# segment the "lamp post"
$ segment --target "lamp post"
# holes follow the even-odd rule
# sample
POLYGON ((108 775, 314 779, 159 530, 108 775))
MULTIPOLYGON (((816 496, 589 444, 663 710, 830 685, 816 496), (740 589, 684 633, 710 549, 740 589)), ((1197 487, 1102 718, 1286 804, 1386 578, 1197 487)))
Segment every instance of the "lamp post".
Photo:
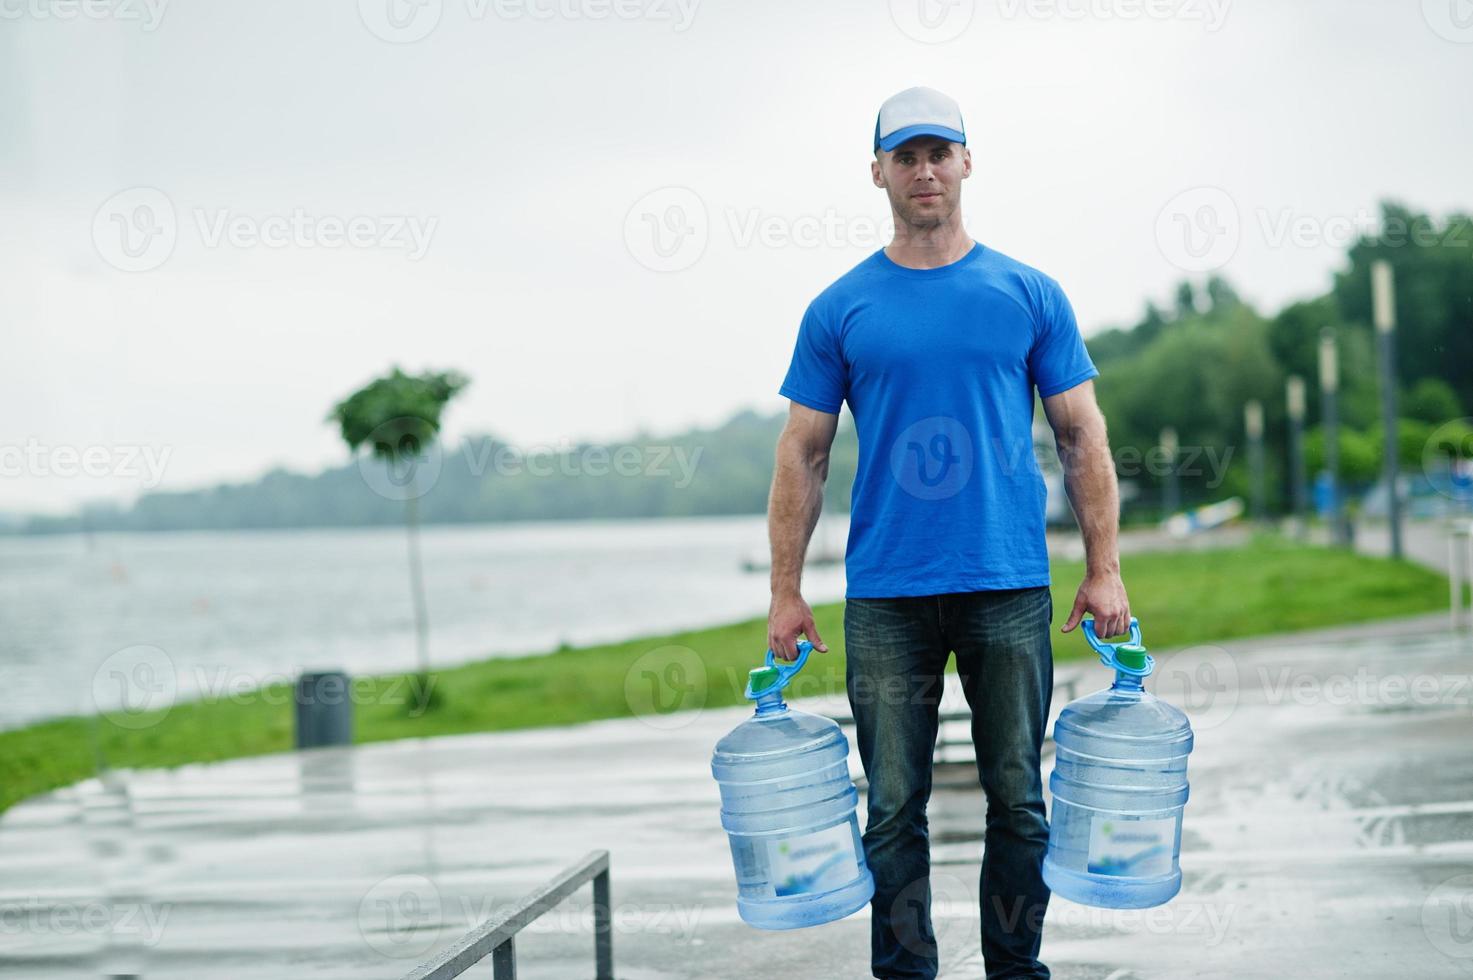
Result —
POLYGON ((1258 400, 1250 400, 1244 404, 1244 421, 1249 450, 1251 510, 1253 518, 1256 523, 1262 524, 1266 517, 1263 448, 1263 406, 1258 400))
POLYGON ((1307 494, 1307 484, 1303 446, 1303 438, 1305 407, 1305 383, 1301 376, 1289 376, 1286 382, 1286 405, 1289 424, 1289 442, 1292 489, 1292 502, 1296 536, 1302 537, 1306 527, 1305 514, 1307 494))
POLYGON ((1399 435, 1394 347, 1395 313, 1393 273, 1390 263, 1385 260, 1377 260, 1372 263, 1371 274, 1373 308, 1382 396, 1384 443, 1383 471, 1388 490, 1388 513, 1392 557, 1401 558, 1403 554, 1400 497, 1398 489, 1399 465, 1399 435))
POLYGON ((1337 544, 1346 544, 1348 536, 1344 525, 1343 506, 1338 470, 1338 362, 1334 331, 1329 326, 1321 329, 1319 352, 1319 378, 1322 395, 1323 428, 1325 439, 1325 465, 1329 479, 1331 541, 1337 544))
POLYGON ((1174 427, 1167 426, 1160 431, 1159 442, 1166 460, 1167 470, 1165 474, 1163 509, 1163 520, 1168 519, 1178 511, 1181 507, 1179 476, 1177 470, 1178 436, 1174 427))

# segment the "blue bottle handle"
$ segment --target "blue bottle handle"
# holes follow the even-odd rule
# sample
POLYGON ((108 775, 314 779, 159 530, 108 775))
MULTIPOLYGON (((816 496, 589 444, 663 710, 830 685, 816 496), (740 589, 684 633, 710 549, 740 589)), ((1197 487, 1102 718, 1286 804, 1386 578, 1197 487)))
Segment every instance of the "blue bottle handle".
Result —
MULTIPOLYGON (((775 684, 763 689, 762 695, 770 694, 781 690, 787 686, 795 675, 801 670, 813 648, 809 641, 799 641, 797 645, 798 657, 792 662, 777 662, 773 651, 768 648, 765 658, 765 666, 778 668, 779 678, 775 684)), ((749 679, 745 693, 745 698, 755 700, 759 695, 753 692, 749 679)))
POLYGON ((1142 637, 1138 619, 1132 616, 1129 623, 1129 639, 1120 643, 1107 643, 1099 639, 1095 629, 1093 617, 1084 619, 1081 624, 1086 638, 1091 646, 1100 656, 1101 661, 1105 666, 1134 676, 1143 677, 1151 673, 1154 668, 1154 658, 1147 654, 1145 666, 1141 668, 1130 667, 1119 662, 1117 654, 1117 647, 1124 644, 1141 645, 1142 637))

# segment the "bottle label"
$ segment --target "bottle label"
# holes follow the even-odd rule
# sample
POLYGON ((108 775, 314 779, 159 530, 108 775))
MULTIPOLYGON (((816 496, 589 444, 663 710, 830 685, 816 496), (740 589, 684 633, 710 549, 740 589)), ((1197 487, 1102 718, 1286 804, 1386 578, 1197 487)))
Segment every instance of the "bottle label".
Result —
POLYGON ((1178 816, 1150 819, 1125 819, 1114 816, 1094 816, 1091 822, 1087 866, 1088 872, 1105 875, 1147 878, 1169 874, 1172 868, 1178 816))
POLYGON ((826 891, 850 883, 859 876, 851 821, 847 821, 821 831, 781 839, 771 839, 766 842, 770 880, 778 897, 826 891))

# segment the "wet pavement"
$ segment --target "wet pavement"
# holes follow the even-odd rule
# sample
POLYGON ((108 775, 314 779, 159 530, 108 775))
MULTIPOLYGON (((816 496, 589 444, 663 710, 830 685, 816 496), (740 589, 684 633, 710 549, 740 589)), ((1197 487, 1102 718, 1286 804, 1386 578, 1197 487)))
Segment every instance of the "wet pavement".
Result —
MULTIPOLYGON (((753 976, 868 977, 868 911, 826 926, 789 933, 759 933, 737 919, 731 870, 707 763, 712 744, 746 712, 722 709, 536 731, 401 742, 110 776, 15 807, 0 820, 0 977, 297 978, 394 978, 596 847, 611 851, 616 975, 623 980, 747 980, 753 976)), ((1185 821, 1182 893, 1158 909, 1110 913, 1054 898, 1045 923, 1044 957, 1060 980, 1251 977, 1473 977, 1473 640, 1447 634, 1445 614, 1388 624, 1195 648, 1158 656, 1157 692, 1190 712, 1197 735, 1185 821)), ((977 883, 984 801, 969 764, 942 766, 930 808, 936 927, 946 978, 979 978, 977 883)), ((591 890, 587 889, 522 933, 517 942, 519 977, 558 980, 593 976, 591 890)), ((1109 682, 1103 669, 1085 666, 1080 694, 1109 682)), ((465 975, 490 977, 489 961, 465 975)))

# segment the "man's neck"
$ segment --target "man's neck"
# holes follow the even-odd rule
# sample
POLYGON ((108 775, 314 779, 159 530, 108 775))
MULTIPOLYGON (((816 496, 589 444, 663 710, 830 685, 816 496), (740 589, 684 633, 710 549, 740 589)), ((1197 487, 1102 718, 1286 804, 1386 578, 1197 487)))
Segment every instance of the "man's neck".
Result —
POLYGON ((887 257, 897 264, 908 268, 927 269, 940 267, 954 263, 968 254, 975 244, 962 225, 958 214, 955 220, 924 228, 909 227, 897 222, 895 235, 885 250, 887 257))

